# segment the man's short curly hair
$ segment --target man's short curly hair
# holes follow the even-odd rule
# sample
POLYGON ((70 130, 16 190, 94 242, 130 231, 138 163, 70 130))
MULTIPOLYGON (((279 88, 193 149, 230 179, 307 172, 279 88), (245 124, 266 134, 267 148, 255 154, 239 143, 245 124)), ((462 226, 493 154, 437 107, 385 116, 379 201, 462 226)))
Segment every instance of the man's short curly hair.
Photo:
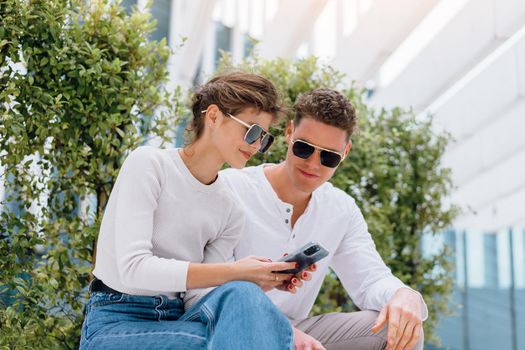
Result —
POLYGON ((307 117, 341 129, 347 131, 348 139, 356 130, 356 114, 354 106, 351 103, 343 94, 335 90, 326 88, 318 88, 298 96, 294 105, 295 116, 294 123, 297 126, 303 118, 307 117))

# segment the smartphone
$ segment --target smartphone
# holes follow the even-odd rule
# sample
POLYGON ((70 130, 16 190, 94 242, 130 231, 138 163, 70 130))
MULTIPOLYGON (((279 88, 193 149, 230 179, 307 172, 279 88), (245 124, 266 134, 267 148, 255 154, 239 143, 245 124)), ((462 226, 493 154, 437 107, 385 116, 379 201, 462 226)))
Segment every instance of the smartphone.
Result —
POLYGON ((278 273, 295 274, 303 270, 312 264, 326 257, 330 253, 318 243, 314 241, 308 243, 291 254, 283 257, 278 261, 283 262, 295 262, 299 264, 298 268, 280 271, 275 271, 278 273))

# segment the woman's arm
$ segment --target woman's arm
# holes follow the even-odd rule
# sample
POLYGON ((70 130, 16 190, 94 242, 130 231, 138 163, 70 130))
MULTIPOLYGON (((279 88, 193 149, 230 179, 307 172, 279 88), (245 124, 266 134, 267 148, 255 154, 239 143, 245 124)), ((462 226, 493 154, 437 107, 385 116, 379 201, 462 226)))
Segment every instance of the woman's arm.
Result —
POLYGON ((251 281, 265 288, 281 283, 286 276, 277 276, 277 282, 272 271, 289 269, 291 264, 277 263, 271 263, 263 258, 253 258, 233 263, 223 263, 201 264, 155 256, 152 252, 153 216, 158 204, 157 202, 166 178, 166 174, 159 151, 151 147, 141 147, 131 153, 123 165, 115 185, 116 193, 112 193, 115 209, 115 231, 116 261, 121 283, 128 288, 172 292, 186 291, 187 289, 211 287, 235 280, 251 281))
POLYGON ((257 284, 264 290, 269 290, 283 284, 283 282, 288 280, 293 276, 289 274, 274 273, 273 271, 280 271, 294 268, 296 263, 276 262, 272 262, 268 259, 254 256, 250 256, 232 263, 204 264, 190 263, 187 276, 187 289, 203 288, 217 286, 232 281, 238 280, 249 281, 257 284))
POLYGON ((108 220, 107 229, 114 231, 104 237, 104 241, 99 241, 99 250, 103 251, 105 241, 114 240, 114 244, 109 244, 115 247, 114 256, 120 283, 127 288, 167 292, 185 291, 186 276, 189 263, 179 260, 159 257, 154 255, 152 242, 154 222, 154 213, 157 208, 160 195, 167 179, 167 171, 162 153, 158 149, 151 147, 139 147, 128 156, 120 170, 114 187, 112 191, 103 221, 108 220))

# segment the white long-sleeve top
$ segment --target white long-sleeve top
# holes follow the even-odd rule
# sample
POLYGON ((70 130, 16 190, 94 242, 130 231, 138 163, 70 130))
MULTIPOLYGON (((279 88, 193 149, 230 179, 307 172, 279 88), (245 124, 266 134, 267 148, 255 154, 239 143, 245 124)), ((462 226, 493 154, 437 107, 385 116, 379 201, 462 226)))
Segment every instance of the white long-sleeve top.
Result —
POLYGON ((187 274, 189 262, 208 263, 224 262, 231 259, 234 247, 239 240, 244 218, 244 214, 220 176, 211 185, 204 185, 193 176, 180 157, 178 149, 163 150, 151 147, 139 147, 128 156, 119 173, 104 213, 97 244, 96 263, 93 274, 111 288, 127 294, 155 296, 161 294, 174 298, 176 292, 186 291, 187 274))
MULTIPOLYGON (((314 239, 329 251, 329 256, 317 263, 317 271, 312 274, 312 280, 307 282, 294 294, 277 290, 273 290, 267 293, 276 305, 291 319, 298 320, 307 317, 315 301, 329 267, 335 271, 352 300, 359 308, 380 311, 399 288, 409 288, 394 276, 378 254, 362 214, 352 197, 327 182, 314 191, 306 209, 292 228, 291 221, 293 206, 280 200, 265 176, 263 169, 267 164, 240 170, 228 169, 220 172, 220 176, 226 181, 246 212, 246 221, 241 239, 235 250, 235 258, 239 259, 251 254, 270 258, 276 262, 285 253, 291 253, 314 239)), ((426 320, 428 313, 427 308, 423 301, 422 318, 426 320)))

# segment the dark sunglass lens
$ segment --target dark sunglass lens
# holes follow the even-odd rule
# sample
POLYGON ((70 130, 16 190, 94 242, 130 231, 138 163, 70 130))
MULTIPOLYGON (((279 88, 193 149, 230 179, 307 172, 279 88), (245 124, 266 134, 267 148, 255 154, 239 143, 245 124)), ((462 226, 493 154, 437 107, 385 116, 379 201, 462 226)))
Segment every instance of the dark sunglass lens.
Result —
POLYGON ((267 151, 270 147, 272 144, 274 140, 273 136, 269 134, 267 134, 262 138, 261 143, 261 145, 259 151, 259 152, 263 153, 267 151))
POLYGON ((322 150, 324 151, 321 151, 320 160, 321 164, 328 167, 333 168, 337 167, 340 163, 341 161, 341 157, 339 154, 332 152, 326 151, 322 150))
POLYGON ((294 155, 298 157, 303 159, 307 159, 315 150, 315 148, 303 142, 298 140, 293 145, 292 150, 294 155))
POLYGON ((264 131, 260 125, 255 124, 250 127, 245 136, 245 140, 247 144, 252 144, 258 140, 261 136, 264 131))

